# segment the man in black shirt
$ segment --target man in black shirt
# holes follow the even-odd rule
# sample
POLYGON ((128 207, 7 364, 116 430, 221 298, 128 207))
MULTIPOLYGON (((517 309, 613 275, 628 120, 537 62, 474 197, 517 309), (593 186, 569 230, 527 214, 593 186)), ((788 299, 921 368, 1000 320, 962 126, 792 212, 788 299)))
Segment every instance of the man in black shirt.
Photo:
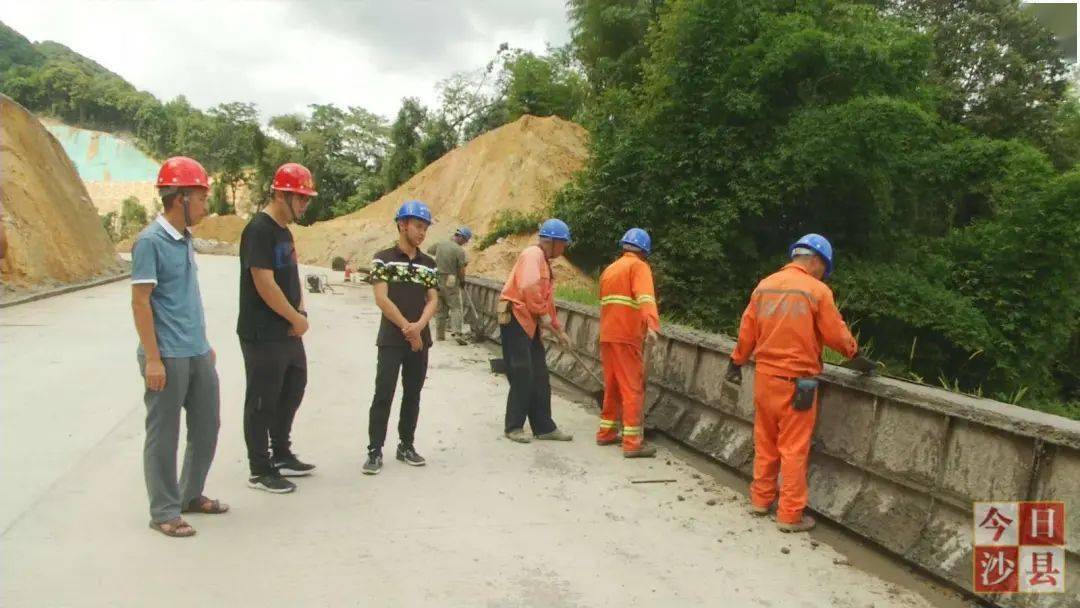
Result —
POLYGON ((293 422, 307 384, 306 354, 301 338, 308 328, 293 238, 288 226, 304 213, 311 197, 316 196, 311 171, 296 163, 288 163, 278 168, 273 181, 271 202, 247 224, 242 234, 240 246, 240 302, 237 329, 245 364, 247 383, 244 411, 244 430, 250 468, 249 487, 276 493, 293 492, 297 486, 283 477, 309 475, 316 466, 301 462, 291 450, 290 435, 293 422), (272 447, 273 457, 267 452, 272 447))
POLYGON ((383 313, 377 340, 378 354, 375 392, 369 414, 369 436, 368 457, 362 469, 364 474, 375 475, 382 469, 382 452, 393 398, 400 371, 403 389, 398 429, 399 437, 396 459, 412 466, 423 466, 426 462, 413 447, 419 411, 420 393, 424 384, 428 361, 428 350, 432 344, 429 322, 438 308, 436 261, 419 250, 432 219, 430 210, 421 201, 407 201, 399 210, 395 218, 399 234, 398 245, 376 254, 372 264, 371 278, 374 285, 376 303, 383 313))

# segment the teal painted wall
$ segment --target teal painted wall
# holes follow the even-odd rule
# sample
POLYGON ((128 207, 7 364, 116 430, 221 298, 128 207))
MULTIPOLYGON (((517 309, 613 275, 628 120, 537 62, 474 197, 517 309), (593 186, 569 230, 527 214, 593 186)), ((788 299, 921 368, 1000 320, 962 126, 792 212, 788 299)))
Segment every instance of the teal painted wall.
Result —
POLYGON ((122 182, 141 181, 151 181, 155 179, 160 164, 146 155, 132 144, 108 133, 85 130, 61 124, 52 123, 44 125, 60 143, 67 154, 73 161, 80 176, 85 181, 118 181, 122 182))

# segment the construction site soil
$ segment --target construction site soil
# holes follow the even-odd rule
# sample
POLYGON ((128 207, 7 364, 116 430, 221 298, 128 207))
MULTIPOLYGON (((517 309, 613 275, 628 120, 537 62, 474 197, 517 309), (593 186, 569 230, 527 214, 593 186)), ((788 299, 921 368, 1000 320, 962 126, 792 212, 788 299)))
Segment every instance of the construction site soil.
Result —
POLYGON ((35 292, 123 273, 127 266, 116 254, 88 194, 71 161, 58 142, 29 111, 6 96, 0 95, 0 199, 9 249, 0 266, 3 287, 0 291, 0 300, 35 292))

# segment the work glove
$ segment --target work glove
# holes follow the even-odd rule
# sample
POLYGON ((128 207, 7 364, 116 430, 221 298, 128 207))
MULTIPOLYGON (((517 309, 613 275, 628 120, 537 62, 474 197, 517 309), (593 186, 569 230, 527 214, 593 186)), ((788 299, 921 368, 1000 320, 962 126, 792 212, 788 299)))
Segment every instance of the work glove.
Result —
POLYGON ((879 363, 857 353, 853 358, 841 364, 841 366, 858 372, 867 375, 874 375, 877 371, 879 363))
POLYGON ((729 362, 724 376, 725 381, 730 382, 737 385, 741 385, 742 378, 741 367, 733 362, 735 361, 729 359, 729 362))

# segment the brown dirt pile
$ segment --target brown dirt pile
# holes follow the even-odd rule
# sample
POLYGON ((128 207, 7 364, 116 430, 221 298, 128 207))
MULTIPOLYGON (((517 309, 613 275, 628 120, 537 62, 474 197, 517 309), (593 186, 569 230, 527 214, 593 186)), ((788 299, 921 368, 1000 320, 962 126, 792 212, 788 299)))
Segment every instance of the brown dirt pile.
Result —
POLYGON ((248 220, 236 215, 215 215, 206 217, 192 228, 193 235, 197 238, 228 243, 239 243, 240 236, 248 220))
MULTIPOLYGON (((511 210, 528 213, 544 209, 550 199, 583 165, 587 156, 587 133, 580 125, 555 117, 525 117, 483 135, 439 159, 394 191, 355 213, 306 227, 292 226, 302 263, 329 266, 334 257, 340 256, 359 266, 366 266, 375 252, 393 244, 397 236, 392 219, 399 205, 409 199, 423 200, 432 210, 437 221, 430 229, 424 248, 450 235, 461 225, 469 225, 479 237, 492 228, 500 210, 511 210)), ((470 273, 496 279, 505 278, 521 249, 534 240, 533 235, 511 237, 483 251, 475 251, 476 238, 469 250, 471 260, 470 273)), ((198 238, 237 244, 246 221, 234 215, 205 218, 193 231, 198 238)), ((577 268, 560 258, 554 265, 560 284, 590 286, 594 283, 577 268)))
MULTIPOLYGON (((399 188, 359 211, 333 220, 295 229, 298 253, 304 263, 328 265, 334 256, 341 256, 359 265, 367 265, 375 252, 392 244, 397 237, 392 218, 398 206, 408 199, 419 199, 429 205, 436 219, 424 247, 449 236, 459 225, 469 225, 479 237, 491 229, 500 210, 513 210, 526 213, 544 209, 554 194, 583 166, 587 156, 587 132, 579 125, 559 118, 524 116, 519 120, 487 133, 452 151, 427 167, 399 188)), ((471 273, 498 279, 504 278, 512 266, 517 254, 531 239, 515 236, 480 253, 470 246, 471 273)), ((564 260, 555 264, 561 282, 589 284, 589 278, 564 260)))
POLYGON ((116 255, 87 192, 74 167, 59 143, 27 110, 6 96, 0 95, 0 185, 4 224, 10 248, 0 268, 5 288, 36 289, 83 281, 120 272, 125 265, 116 255))

